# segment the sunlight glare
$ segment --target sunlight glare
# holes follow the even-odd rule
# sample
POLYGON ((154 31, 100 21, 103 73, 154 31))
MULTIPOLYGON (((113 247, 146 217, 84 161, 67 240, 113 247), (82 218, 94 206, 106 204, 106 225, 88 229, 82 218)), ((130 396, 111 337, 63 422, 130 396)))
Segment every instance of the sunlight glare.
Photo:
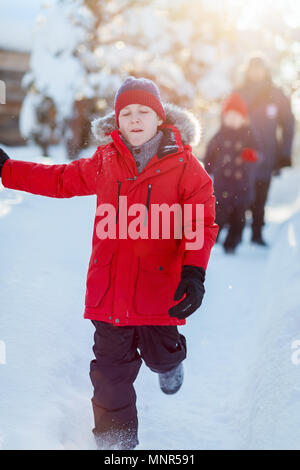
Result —
POLYGON ((227 8, 233 15, 238 17, 238 25, 239 29, 256 29, 268 22, 274 13, 280 13, 280 18, 290 27, 295 28, 300 26, 300 2, 296 0, 252 0, 246 3, 244 0, 225 0, 227 8))

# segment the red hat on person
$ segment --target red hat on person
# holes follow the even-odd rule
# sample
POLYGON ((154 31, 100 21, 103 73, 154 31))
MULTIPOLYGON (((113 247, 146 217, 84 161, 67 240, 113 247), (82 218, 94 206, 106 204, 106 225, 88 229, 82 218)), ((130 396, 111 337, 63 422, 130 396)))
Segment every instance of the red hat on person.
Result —
POLYGON ((224 104, 222 114, 223 114, 231 110, 233 110, 241 114, 245 117, 247 117, 247 108, 246 104, 239 94, 237 93, 232 93, 227 99, 224 104))
POLYGON ((161 118, 164 121, 166 117, 164 109, 161 100, 159 89, 155 83, 152 80, 144 78, 136 78, 130 75, 123 83, 117 91, 114 102, 116 122, 119 127, 118 121, 120 110, 130 104, 138 104, 145 105, 153 109, 161 118))

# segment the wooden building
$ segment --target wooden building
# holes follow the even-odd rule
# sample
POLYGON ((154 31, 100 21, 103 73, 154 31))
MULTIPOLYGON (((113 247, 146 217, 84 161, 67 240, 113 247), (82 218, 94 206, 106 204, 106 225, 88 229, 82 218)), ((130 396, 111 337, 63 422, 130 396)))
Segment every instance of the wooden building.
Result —
POLYGON ((26 52, 0 49, 0 80, 5 84, 5 104, 0 104, 0 143, 7 145, 23 145, 27 142, 25 140, 21 135, 19 129, 19 116, 25 93, 21 86, 21 82, 24 75, 29 69, 30 53, 26 52))

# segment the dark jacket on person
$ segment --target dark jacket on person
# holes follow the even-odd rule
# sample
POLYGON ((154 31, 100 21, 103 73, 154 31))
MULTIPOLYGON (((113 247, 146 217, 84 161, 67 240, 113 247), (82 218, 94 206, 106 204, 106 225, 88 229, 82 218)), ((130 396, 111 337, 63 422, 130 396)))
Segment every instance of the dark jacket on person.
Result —
POLYGON ((243 157, 243 152, 245 149, 255 151, 259 162, 259 146, 250 126, 246 125, 237 130, 222 125, 220 129, 209 142, 206 151, 204 162, 206 171, 213 176, 214 182, 214 190, 218 204, 222 204, 223 207, 230 208, 242 206, 249 206, 254 199, 254 191, 255 169, 258 163, 253 161, 246 161, 243 157))
POLYGON ((279 88, 275 86, 270 77, 263 82, 255 83, 248 80, 237 90, 247 105, 247 110, 251 125, 260 142, 261 149, 264 159, 256 166, 256 180, 267 180, 272 176, 272 172, 278 168, 291 165, 291 155, 295 121, 291 108, 290 100, 279 88), (278 137, 278 129, 282 131, 278 137))

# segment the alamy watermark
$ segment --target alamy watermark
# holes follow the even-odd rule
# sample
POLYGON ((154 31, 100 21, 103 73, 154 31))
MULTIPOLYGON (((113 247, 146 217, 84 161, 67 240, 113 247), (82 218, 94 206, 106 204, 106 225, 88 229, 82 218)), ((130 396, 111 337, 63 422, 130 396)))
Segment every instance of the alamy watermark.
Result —
POLYGON ((149 234, 148 213, 148 209, 143 203, 134 203, 127 207, 127 196, 120 196, 118 210, 110 203, 105 203, 98 205, 95 215, 103 217, 96 225, 96 235, 101 239, 117 239, 117 229, 116 220, 119 220, 118 231, 118 239, 125 239, 130 238, 134 240, 139 239, 170 239, 171 237, 177 239, 185 238, 185 250, 198 250, 203 247, 204 239, 204 204, 183 204, 183 209, 179 203, 175 203, 170 206, 166 203, 158 204, 153 203, 150 205, 151 223, 151 229, 149 234), (173 214, 173 224, 171 224, 171 214, 173 214), (135 217, 128 222, 128 217, 135 217))
POLYGON ((0 104, 6 104, 6 86, 4 81, 0 80, 0 104))
POLYGON ((6 345, 4 341, 0 340, 0 365, 2 365, 6 364, 6 345))
POLYGON ((300 340, 294 340, 291 345, 291 348, 296 350, 292 353, 291 357, 291 360, 294 365, 300 365, 300 340))

